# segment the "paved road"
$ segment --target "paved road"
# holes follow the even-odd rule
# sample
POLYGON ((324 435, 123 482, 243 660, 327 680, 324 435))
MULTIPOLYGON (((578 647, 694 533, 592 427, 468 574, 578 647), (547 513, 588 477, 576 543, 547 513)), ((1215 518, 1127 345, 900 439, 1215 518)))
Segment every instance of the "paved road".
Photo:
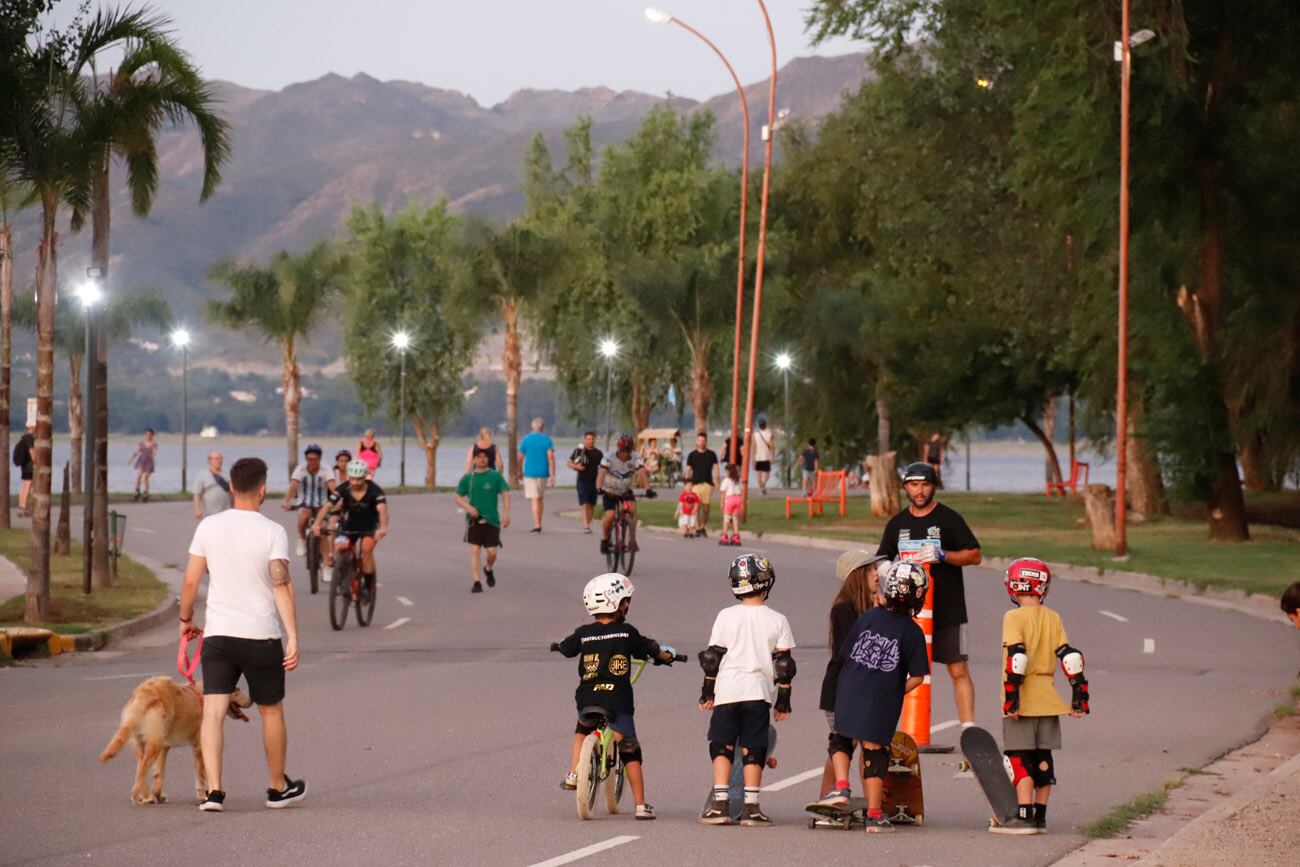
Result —
MULTIPOLYGON (((592 538, 554 517, 540 536, 508 530, 496 590, 471 596, 458 515, 447 495, 395 498, 391 536, 380 548, 381 593, 373 627, 330 631, 324 596, 310 597, 300 579, 303 666, 289 682, 290 772, 309 779, 309 799, 287 812, 263 810, 264 769, 257 723, 227 725, 227 813, 202 815, 192 805, 188 756, 171 762, 168 806, 131 807, 132 757, 96 762, 134 685, 148 675, 172 672, 175 628, 158 629, 116 649, 0 671, 0 864, 128 863, 168 857, 198 864, 238 860, 531 865, 605 843, 619 864, 814 863, 869 855, 898 864, 1045 864, 1079 844, 1078 828, 1138 793, 1153 790, 1180 767, 1198 766, 1257 735, 1297 668, 1295 635, 1281 626, 1193 603, 1064 581, 1055 584, 1051 601, 1064 615, 1072 639, 1087 655, 1096 710, 1087 720, 1066 722, 1049 836, 1007 839, 986 833, 986 809, 973 780, 957 778, 955 756, 926 756, 927 824, 886 837, 806 829, 801 805, 816 796, 816 779, 802 779, 824 759, 825 723, 815 704, 826 655, 826 611, 835 589, 832 551, 775 546, 766 549, 779 575, 771 603, 790 617, 799 647, 794 716, 782 727, 778 769, 767 774, 763 805, 779 824, 774 829, 708 828, 694 823, 709 782, 705 717, 694 709, 700 676, 697 665, 650 669, 637 688, 638 719, 656 822, 635 822, 627 815, 580 822, 570 794, 558 791, 572 730, 574 667, 544 649, 584 619, 580 588, 603 567, 592 538)), ((644 533, 631 620, 645 631, 692 654, 705 644, 713 615, 730 601, 724 567, 737 550, 644 533)), ((979 722, 997 731, 999 619, 1008 604, 997 574, 968 570, 979 722)), ((193 524, 186 504, 129 505, 128 550, 162 563, 181 564, 193 524)), ((955 720, 950 686, 940 674, 935 689, 934 724, 955 720)), ((955 724, 935 736, 937 742, 956 742, 955 724)))

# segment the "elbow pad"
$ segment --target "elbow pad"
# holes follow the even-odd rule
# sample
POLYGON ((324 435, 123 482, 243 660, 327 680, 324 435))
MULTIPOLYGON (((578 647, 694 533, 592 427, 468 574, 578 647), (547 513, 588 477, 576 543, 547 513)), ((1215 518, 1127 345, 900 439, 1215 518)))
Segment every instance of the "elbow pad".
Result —
POLYGON ((791 703, 792 681, 797 672, 797 667, 794 659, 788 650, 773 654, 775 679, 777 687, 777 697, 774 709, 779 712, 786 713, 791 713, 791 703))
POLYGON ((1056 650, 1056 654, 1061 663, 1062 668, 1072 688, 1071 709, 1076 713, 1088 714, 1090 710, 1089 705, 1089 691, 1088 682, 1084 674, 1085 663, 1083 653, 1069 644, 1065 644, 1056 650))
POLYGON ((1003 714, 1008 715, 1019 713, 1020 697, 1020 686, 1024 682, 1028 664, 1027 648, 1023 642, 1007 646, 1006 655, 1003 714))
POLYGON ((700 700, 700 704, 713 700, 716 677, 727 648, 711 645, 699 653, 698 658, 704 673, 704 678, 700 700))

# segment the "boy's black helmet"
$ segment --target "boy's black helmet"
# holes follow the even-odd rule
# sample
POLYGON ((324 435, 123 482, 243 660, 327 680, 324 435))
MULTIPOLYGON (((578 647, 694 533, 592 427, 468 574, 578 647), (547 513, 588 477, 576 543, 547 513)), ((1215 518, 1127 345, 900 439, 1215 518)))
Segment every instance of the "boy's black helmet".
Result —
POLYGON ((922 462, 913 462, 907 466, 904 472, 903 479, 904 483, 911 481, 925 481, 937 486, 938 482, 938 478, 933 467, 929 464, 922 462))
POLYGON ((913 616, 921 612, 928 591, 929 577, 924 567, 919 564, 905 561, 899 561, 892 564, 879 581, 880 592, 889 604, 910 610, 913 616))
POLYGON ((749 554, 734 559, 729 571, 729 578, 732 592, 737 597, 749 595, 758 592, 770 592, 775 582, 775 572, 767 558, 759 555, 749 554))

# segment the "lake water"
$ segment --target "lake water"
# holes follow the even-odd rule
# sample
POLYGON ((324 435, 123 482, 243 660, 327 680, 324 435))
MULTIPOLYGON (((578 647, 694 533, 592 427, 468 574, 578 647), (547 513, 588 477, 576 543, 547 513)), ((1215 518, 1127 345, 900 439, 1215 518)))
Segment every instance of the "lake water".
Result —
MULTIPOLYGON (((996 492, 1039 491, 1043 489, 1045 453, 1038 443, 990 442, 971 445, 970 488, 975 491, 996 492)), ((260 457, 270 466, 272 490, 284 488, 286 457, 284 438, 227 436, 208 440, 191 435, 188 446, 188 476, 190 484, 206 467, 206 455, 215 448, 224 454, 226 472, 238 457, 260 457)), ((151 486, 154 492, 174 492, 180 489, 181 437, 167 434, 158 438, 160 444, 151 486)), ((109 442, 109 487, 113 492, 130 492, 134 489, 135 471, 128 461, 140 438, 115 436, 109 442)), ((438 485, 455 485, 462 474, 470 439, 457 438, 444 440, 438 450, 438 485)), ((383 486, 396 486, 399 478, 400 441, 383 440, 384 460, 376 479, 383 486)), ((965 446, 950 448, 943 475, 950 490, 964 490, 966 469, 965 446)), ((1078 458, 1091 464, 1090 482, 1114 485, 1114 460, 1081 450, 1078 458)), ((407 447, 407 483, 420 484, 425 473, 424 454, 413 437, 407 447)), ((574 485, 575 475, 563 462, 577 444, 577 439, 557 439, 557 484, 574 485)), ((356 451, 355 439, 321 438, 327 464, 336 451, 345 448, 356 451)), ((69 459, 69 444, 65 436, 55 442, 56 490, 63 463, 69 459)), ((1060 444, 1058 454, 1066 472, 1067 448, 1060 444)), ((312 440, 303 437, 299 445, 303 446, 312 440)), ((17 491, 18 483, 15 470, 13 487, 17 491)))

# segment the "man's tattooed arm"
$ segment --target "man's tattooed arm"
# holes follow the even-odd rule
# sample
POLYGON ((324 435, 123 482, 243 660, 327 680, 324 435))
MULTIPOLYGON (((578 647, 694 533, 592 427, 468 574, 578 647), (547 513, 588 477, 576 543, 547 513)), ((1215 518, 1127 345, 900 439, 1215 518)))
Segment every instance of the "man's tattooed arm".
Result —
POLYGON ((289 568, 289 563, 287 560, 278 559, 270 561, 269 565, 273 586, 282 586, 291 584, 291 578, 289 568))

